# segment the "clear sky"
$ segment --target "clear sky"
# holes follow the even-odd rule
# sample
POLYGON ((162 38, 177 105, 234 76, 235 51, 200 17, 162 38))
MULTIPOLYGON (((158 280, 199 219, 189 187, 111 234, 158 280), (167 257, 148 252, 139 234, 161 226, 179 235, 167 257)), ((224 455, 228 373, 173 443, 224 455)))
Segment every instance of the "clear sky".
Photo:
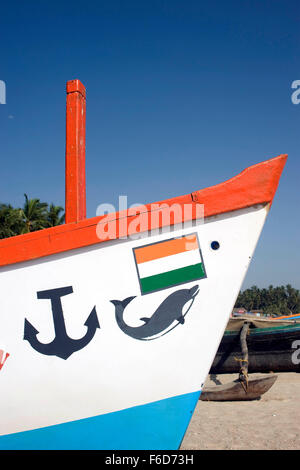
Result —
POLYGON ((289 157, 272 207, 243 287, 291 284, 300 289, 300 212, 299 208, 300 140, 300 106, 292 103, 292 82, 300 79, 300 1, 278 0, 208 1, 192 0, 155 0, 15 1, 1 3, 0 20, 0 79, 6 82, 6 105, 0 104, 1 183, 0 200, 18 206, 23 204, 23 193, 64 206, 65 99, 65 82, 78 77, 87 88, 87 144, 86 149, 87 213, 90 218, 95 215, 98 204, 104 202, 117 205, 119 195, 128 195, 128 204, 147 203, 185 194, 226 180, 248 166, 283 153, 288 153, 289 157))

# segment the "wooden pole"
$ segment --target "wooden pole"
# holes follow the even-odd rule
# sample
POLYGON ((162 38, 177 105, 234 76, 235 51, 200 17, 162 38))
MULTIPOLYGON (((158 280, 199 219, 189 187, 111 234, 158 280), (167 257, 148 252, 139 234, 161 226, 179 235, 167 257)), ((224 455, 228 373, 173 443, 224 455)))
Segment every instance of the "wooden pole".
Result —
POLYGON ((67 91, 66 106, 66 144, 65 167, 65 219, 66 223, 77 222, 86 218, 86 192, 85 169, 85 134, 86 112, 86 91, 84 85, 78 80, 72 80, 67 82, 66 91, 67 91))
POLYGON ((249 331, 250 324, 249 322, 245 322, 242 328, 240 335, 240 342, 242 353, 241 367, 240 368, 239 379, 241 383, 245 390, 246 391, 247 391, 248 385, 248 351, 247 342, 246 338, 249 331))

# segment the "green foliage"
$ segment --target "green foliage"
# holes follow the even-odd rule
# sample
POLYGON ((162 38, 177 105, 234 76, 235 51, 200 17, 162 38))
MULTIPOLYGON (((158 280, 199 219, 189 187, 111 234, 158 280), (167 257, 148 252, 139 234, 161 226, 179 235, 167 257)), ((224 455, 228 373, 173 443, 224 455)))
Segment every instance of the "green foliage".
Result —
POLYGON ((267 288, 259 289, 256 285, 242 292, 240 292, 236 302, 235 307, 244 307, 247 311, 254 310, 262 310, 264 314, 277 315, 286 315, 300 313, 300 291, 294 288, 289 284, 285 286, 274 287, 271 285, 267 288))
POLYGON ((60 215, 60 213, 64 210, 63 207, 59 206, 55 206, 54 204, 51 204, 49 208, 47 219, 50 226, 56 226, 64 223, 65 219, 65 214, 60 215))
POLYGON ((22 214, 24 225, 21 233, 27 233, 49 227, 48 218, 48 203, 41 203, 39 199, 34 198, 29 200, 27 194, 24 194, 25 198, 25 202, 22 210, 22 214))
POLYGON ((36 198, 31 199, 25 194, 25 201, 22 208, 14 208, 9 204, 0 203, 0 239, 6 238, 47 228, 64 223, 64 214, 60 214, 65 210, 60 206, 56 206, 52 203, 48 207, 48 203, 42 202, 36 198))
POLYGON ((0 203, 0 239, 10 237, 19 234, 23 226, 23 222, 22 218, 21 209, 17 209, 13 208, 10 204, 6 204, 0 203))

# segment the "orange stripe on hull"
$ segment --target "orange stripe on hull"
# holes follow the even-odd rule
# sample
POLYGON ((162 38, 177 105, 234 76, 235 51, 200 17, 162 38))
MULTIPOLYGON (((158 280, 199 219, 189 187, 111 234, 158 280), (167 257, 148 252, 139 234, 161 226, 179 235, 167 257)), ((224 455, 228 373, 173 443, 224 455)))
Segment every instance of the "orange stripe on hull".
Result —
MULTIPOLYGON (((197 219, 196 203, 204 204, 204 218, 256 205, 266 203, 271 205, 277 188, 282 171, 288 155, 281 155, 272 159, 260 163, 246 169, 238 175, 223 183, 179 197, 160 202, 155 204, 179 204, 184 210, 184 205, 188 203, 192 205, 192 215, 186 220, 193 220, 197 219)), ((96 231, 98 226, 106 217, 100 216, 43 230, 0 240, 0 267, 24 261, 31 260, 107 241, 108 237, 98 238, 96 231)), ((110 220, 116 221, 116 239, 122 236, 137 233, 137 229, 132 227, 130 223, 138 216, 130 216, 126 210, 121 213, 110 214, 110 220), (120 228, 122 222, 122 232, 120 228)), ((148 227, 154 229, 180 223, 180 221, 174 218, 173 213, 170 214, 170 223, 165 223, 163 217, 157 221, 155 227, 150 224, 151 215, 154 210, 147 204, 145 216, 149 219, 148 227)))

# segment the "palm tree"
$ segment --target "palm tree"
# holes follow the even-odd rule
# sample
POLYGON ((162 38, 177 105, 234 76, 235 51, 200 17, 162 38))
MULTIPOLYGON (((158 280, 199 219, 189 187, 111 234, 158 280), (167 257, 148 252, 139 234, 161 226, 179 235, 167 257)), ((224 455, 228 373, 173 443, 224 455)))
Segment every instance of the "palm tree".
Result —
POLYGON ((271 284, 267 289, 260 289, 253 285, 251 288, 239 293, 235 306, 236 307, 244 307, 248 310, 257 309, 262 309, 266 313, 274 315, 287 315, 300 312, 300 291, 294 288, 289 284, 286 286, 273 287, 271 284))
POLYGON ((25 198, 25 202, 22 210, 22 215, 24 222, 24 226, 21 233, 27 233, 49 227, 48 214, 48 204, 46 203, 40 202, 40 200, 36 198, 32 199, 28 198, 27 194, 24 194, 25 198))
POLYGON ((61 213, 64 211, 63 207, 54 205, 52 202, 48 208, 48 203, 40 202, 38 198, 30 199, 28 198, 27 194, 24 194, 25 200, 23 208, 14 208, 9 204, 0 203, 0 239, 14 236, 59 225, 64 223, 65 215, 61 213))
POLYGON ((0 239, 6 238, 20 234, 24 226, 21 210, 19 209, 15 209, 9 204, 0 203, 0 239))
POLYGON ((48 212, 48 222, 50 227, 55 226, 63 224, 65 219, 65 214, 60 215, 60 213, 64 210, 63 207, 59 206, 56 206, 52 203, 51 202, 48 212))

